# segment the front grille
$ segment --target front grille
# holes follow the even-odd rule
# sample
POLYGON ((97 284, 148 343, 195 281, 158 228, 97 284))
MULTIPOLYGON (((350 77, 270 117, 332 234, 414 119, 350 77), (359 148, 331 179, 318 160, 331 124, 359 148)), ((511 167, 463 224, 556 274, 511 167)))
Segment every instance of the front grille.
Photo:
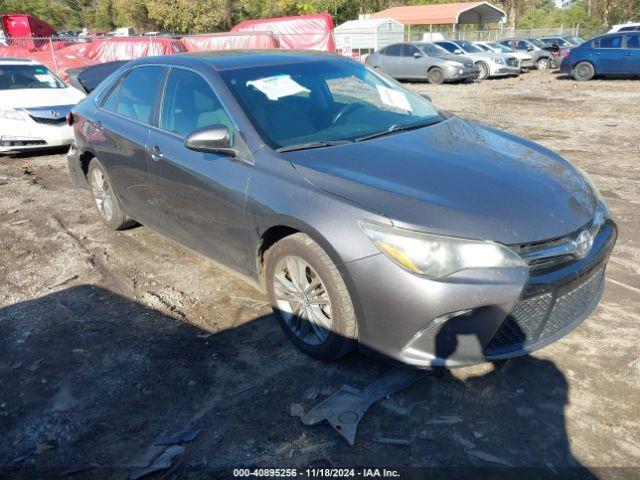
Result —
POLYGON ((578 320, 589 312, 602 287, 604 279, 604 267, 599 267, 595 272, 557 290, 550 290, 534 296, 521 299, 516 305, 486 347, 485 352, 486 356, 505 354, 542 341, 578 320))
POLYGON ((66 122, 66 118, 65 117, 59 118, 50 118, 38 117, 31 115, 30 116, 35 122, 43 124, 52 125, 56 125, 61 124, 66 122))
POLYGON ((511 67, 517 67, 518 65, 518 60, 514 57, 508 57, 506 61, 506 64, 511 67))
POLYGON ((530 270, 543 270, 558 266, 573 261, 577 258, 575 256, 570 254, 565 255, 560 255, 551 257, 547 257, 539 258, 532 260, 528 262, 530 270))

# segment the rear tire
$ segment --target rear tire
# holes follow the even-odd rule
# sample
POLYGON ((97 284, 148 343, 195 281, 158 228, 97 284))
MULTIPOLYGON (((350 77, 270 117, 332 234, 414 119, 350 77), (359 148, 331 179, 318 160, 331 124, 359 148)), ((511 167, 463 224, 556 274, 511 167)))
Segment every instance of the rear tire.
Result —
POLYGON ((590 80, 594 77, 595 73, 594 67, 588 62, 579 62, 574 68, 572 73, 572 77, 577 81, 586 81, 590 80))
POLYGON ((125 215, 119 201, 112 188, 110 179, 104 166, 97 158, 93 158, 89 163, 88 174, 88 181, 95 206, 102 221, 109 227, 115 230, 120 230, 134 226, 136 222, 125 215))
POLYGON ((480 61, 476 63, 476 65, 480 71, 479 75, 477 79, 478 81, 482 81, 489 77, 490 73, 490 69, 488 65, 484 62, 480 61))
POLYGON ((433 84, 442 84, 444 81, 444 75, 441 69, 437 67, 433 67, 427 74, 427 79, 428 83, 433 84))
POLYGON ((323 360, 336 360, 353 349, 357 335, 356 319, 352 302, 345 283, 335 265, 323 249, 306 234, 297 233, 280 240, 265 253, 265 280, 267 292, 275 315, 288 338, 301 350, 311 356, 323 360))
POLYGON ((546 57, 541 57, 543 58, 538 59, 536 63, 536 66, 538 70, 545 70, 549 69, 551 64, 550 59, 546 57))

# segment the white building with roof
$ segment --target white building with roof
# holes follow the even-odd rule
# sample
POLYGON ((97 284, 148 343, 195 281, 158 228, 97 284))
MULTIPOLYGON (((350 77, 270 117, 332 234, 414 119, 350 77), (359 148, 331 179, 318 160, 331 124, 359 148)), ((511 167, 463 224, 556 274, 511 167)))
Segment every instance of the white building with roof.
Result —
POLYGON ((387 45, 403 41, 404 37, 404 25, 395 19, 389 18, 361 18, 360 19, 348 21, 338 26, 334 30, 334 34, 337 51, 344 55, 359 58, 364 55, 371 53, 380 49, 387 45))

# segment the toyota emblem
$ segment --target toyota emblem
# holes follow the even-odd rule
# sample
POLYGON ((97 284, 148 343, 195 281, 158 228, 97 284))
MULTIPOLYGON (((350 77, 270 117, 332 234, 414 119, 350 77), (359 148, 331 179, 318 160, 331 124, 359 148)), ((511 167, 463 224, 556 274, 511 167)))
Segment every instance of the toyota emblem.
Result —
POLYGON ((577 237, 574 241, 574 247, 576 256, 581 259, 585 257, 589 252, 593 244, 594 239, 592 233, 588 230, 583 230, 577 237))

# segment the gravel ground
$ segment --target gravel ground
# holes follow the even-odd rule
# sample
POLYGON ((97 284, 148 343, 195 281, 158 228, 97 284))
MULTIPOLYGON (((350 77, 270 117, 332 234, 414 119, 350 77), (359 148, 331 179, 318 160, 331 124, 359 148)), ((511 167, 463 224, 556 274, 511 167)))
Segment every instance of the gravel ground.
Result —
POLYGON ((63 472, 76 478, 125 478, 167 448, 154 446, 159 438, 199 429, 199 434, 174 461, 172 477, 202 478, 238 466, 386 466, 554 467, 556 472, 579 472, 579 476, 637 478, 640 466, 640 332, 638 325, 640 306, 640 82, 601 80, 578 84, 549 72, 532 72, 519 78, 458 85, 411 84, 412 88, 429 93, 440 108, 530 138, 562 154, 593 176, 617 221, 621 234, 609 266, 604 299, 590 318, 566 338, 526 358, 514 360, 501 370, 488 365, 426 375, 425 380, 373 406, 361 424, 355 446, 350 447, 326 425, 304 426, 296 416, 321 401, 345 383, 362 388, 389 367, 356 353, 330 365, 307 358, 292 347, 273 319, 264 296, 213 263, 143 227, 117 233, 107 230, 98 220, 87 192, 71 187, 63 153, 0 159, 0 477, 46 477, 63 472), (387 445, 375 441, 377 436, 402 439, 406 445, 387 445))

